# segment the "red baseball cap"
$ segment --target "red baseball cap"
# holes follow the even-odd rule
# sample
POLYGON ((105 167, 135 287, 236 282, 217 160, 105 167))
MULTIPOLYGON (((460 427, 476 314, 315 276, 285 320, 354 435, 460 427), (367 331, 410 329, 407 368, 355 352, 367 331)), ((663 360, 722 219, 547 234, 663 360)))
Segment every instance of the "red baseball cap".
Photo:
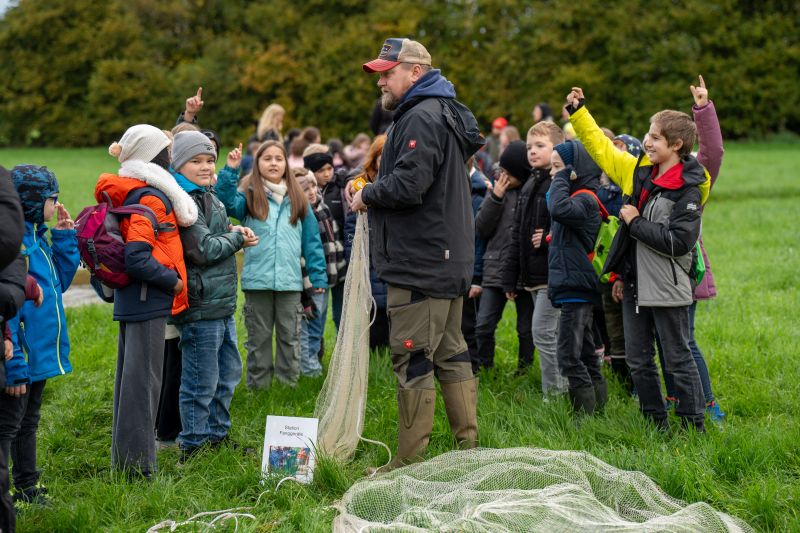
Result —
POLYGON ((401 63, 406 63, 426 65, 431 66, 431 56, 422 44, 406 38, 388 38, 385 41, 377 58, 362 65, 363 70, 368 73, 384 72, 389 70, 401 63))
POLYGON ((492 128, 495 129, 504 129, 508 124, 508 122, 506 118, 502 117, 497 117, 492 123, 492 128))

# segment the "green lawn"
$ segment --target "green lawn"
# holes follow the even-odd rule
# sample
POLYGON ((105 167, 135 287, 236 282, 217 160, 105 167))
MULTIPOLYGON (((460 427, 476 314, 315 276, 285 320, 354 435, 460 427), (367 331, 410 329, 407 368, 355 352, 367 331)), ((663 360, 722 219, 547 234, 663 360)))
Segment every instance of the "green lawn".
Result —
MULTIPOLYGON (((483 447, 529 446, 586 451, 619 468, 643 471, 671 495, 689 502, 704 501, 765 531, 800 531, 800 370, 797 357, 800 344, 798 255, 800 208, 800 184, 796 177, 800 161, 800 143, 729 144, 720 176, 704 215, 704 235, 720 294, 714 301, 699 304, 696 335, 708 361, 715 393, 729 418, 721 428, 710 424, 706 436, 678 433, 665 437, 649 429, 638 413, 637 405, 614 383, 607 412, 576 427, 565 402, 542 403, 538 369, 523 377, 514 377, 516 347, 512 308, 508 309, 498 332, 498 365, 492 373, 482 375, 478 413, 483 447)), ((200 511, 253 505, 263 489, 259 484, 260 450, 266 414, 310 416, 322 379, 304 379, 295 390, 276 385, 270 392, 253 393, 240 385, 233 402, 233 438, 259 449, 254 457, 227 451, 206 454, 179 468, 175 450, 161 452, 161 472, 152 483, 129 483, 110 471, 111 408, 117 329, 108 306, 97 305, 68 311, 74 374, 51 381, 45 392, 39 443, 40 464, 52 503, 51 507, 27 510, 19 519, 19 531, 81 530, 142 531, 165 519, 184 519, 200 511)), ((253 512, 258 521, 242 520, 240 531, 328 531, 335 513, 328 506, 359 478, 364 466, 385 463, 385 451, 363 443, 351 464, 322 464, 312 486, 285 484, 263 496, 253 512)), ((90 203, 94 182, 101 171, 115 171, 117 163, 101 149, 51 150, 0 150, 0 164, 36 163, 49 165, 61 179, 63 201, 73 214, 90 203)), ((370 369, 370 385, 364 436, 396 446, 397 409, 391 364, 385 354, 375 354, 370 369)), ((449 450, 451 439, 441 400, 429 451, 432 456, 449 450)), ((328 324, 327 347, 333 347, 332 326, 328 324)), ((240 347, 246 332, 239 316, 240 347)))

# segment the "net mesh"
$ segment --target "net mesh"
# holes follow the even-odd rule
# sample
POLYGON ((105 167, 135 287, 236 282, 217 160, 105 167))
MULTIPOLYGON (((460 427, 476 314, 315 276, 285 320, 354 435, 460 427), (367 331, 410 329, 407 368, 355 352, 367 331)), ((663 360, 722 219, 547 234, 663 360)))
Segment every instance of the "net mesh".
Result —
POLYGON ((378 477, 364 479, 353 485, 336 505, 340 513, 334 522, 334 532, 417 531, 464 531, 468 532, 541 531, 549 533, 595 530, 622 532, 660 531, 679 532, 724 532, 753 531, 745 522, 715 510, 706 503, 687 504, 664 493, 651 479, 641 472, 620 470, 586 453, 529 448, 481 449, 449 452, 424 462, 407 466, 378 477))
POLYGON ((369 272, 369 232, 367 214, 358 213, 349 266, 345 282, 342 314, 336 343, 328 369, 327 376, 316 402, 314 416, 319 419, 317 448, 319 452, 340 460, 348 460, 354 453, 362 432, 367 392, 369 357, 369 328, 371 321, 371 310, 374 306, 371 291, 369 272))

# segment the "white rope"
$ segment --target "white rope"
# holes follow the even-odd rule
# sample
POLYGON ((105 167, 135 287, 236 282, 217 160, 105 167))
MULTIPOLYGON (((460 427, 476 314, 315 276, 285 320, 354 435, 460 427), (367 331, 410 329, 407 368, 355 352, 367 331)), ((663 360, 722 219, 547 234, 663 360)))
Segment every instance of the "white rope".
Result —
MULTIPOLYGON (((238 531, 239 519, 248 518, 248 519, 257 520, 255 515, 242 511, 249 511, 255 509, 259 504, 263 496, 271 491, 267 490, 260 493, 254 505, 214 511, 206 511, 198 513, 186 520, 179 522, 167 519, 149 528, 146 533, 155 533, 167 528, 172 532, 185 525, 193 524, 210 529, 216 528, 217 522, 221 524, 228 520, 233 519, 235 527, 234 532, 238 531), (209 516, 215 516, 211 521, 207 522, 198 519, 209 516)), ((286 481, 291 481, 300 482, 294 477, 285 477, 280 480, 274 489, 275 492, 286 481)))

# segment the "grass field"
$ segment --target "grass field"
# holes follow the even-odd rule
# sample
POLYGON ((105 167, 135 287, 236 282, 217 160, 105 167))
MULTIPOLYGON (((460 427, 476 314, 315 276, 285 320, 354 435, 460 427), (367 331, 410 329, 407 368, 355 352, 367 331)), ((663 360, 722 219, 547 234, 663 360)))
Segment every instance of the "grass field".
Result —
MULTIPOLYGON (((575 427, 566 402, 542 403, 538 369, 520 377, 514 376, 516 347, 512 308, 508 309, 498 332, 498 367, 480 377, 479 420, 483 447, 535 446, 553 449, 584 450, 619 468, 643 471, 671 495, 689 502, 704 501, 765 531, 800 531, 800 343, 798 254, 800 209, 800 143, 729 144, 721 174, 704 215, 704 235, 720 294, 716 300, 698 305, 697 338, 708 360, 714 391, 729 418, 721 428, 710 424, 706 435, 677 433, 664 437, 646 426, 635 403, 614 383, 606 413, 575 427)), ((111 408, 117 329, 108 306, 96 305, 68 311, 74 374, 50 381, 46 389, 39 438, 39 461, 52 503, 51 507, 26 510, 19 518, 19 531, 142 531, 167 518, 180 520, 201 511, 253 505, 263 489, 259 484, 260 451, 266 414, 310 416, 323 378, 303 379, 295 390, 278 385, 268 392, 253 393, 240 385, 233 402, 233 438, 260 450, 253 457, 226 450, 206 454, 179 468, 176 450, 160 452, 161 471, 152 483, 129 482, 110 471, 111 408)), ((322 463, 311 486, 285 484, 264 496, 252 512, 258 519, 241 521, 240 531, 328 531, 335 512, 328 507, 360 476, 364 466, 385 463, 385 451, 364 443, 351 464, 322 463)), ((91 202, 93 184, 100 172, 116 170, 115 161, 101 149, 71 150, 30 150, 0 150, 0 164, 9 167, 19 163, 47 164, 61 180, 61 198, 73 215, 91 202)), ((391 364, 384 354, 373 355, 364 436, 396 446, 397 409, 391 364)), ((449 430, 440 399, 429 454, 436 455, 451 449, 449 430)), ((333 347, 333 330, 329 323, 326 346, 333 347)), ((237 316, 241 347, 246 333, 237 316)))

